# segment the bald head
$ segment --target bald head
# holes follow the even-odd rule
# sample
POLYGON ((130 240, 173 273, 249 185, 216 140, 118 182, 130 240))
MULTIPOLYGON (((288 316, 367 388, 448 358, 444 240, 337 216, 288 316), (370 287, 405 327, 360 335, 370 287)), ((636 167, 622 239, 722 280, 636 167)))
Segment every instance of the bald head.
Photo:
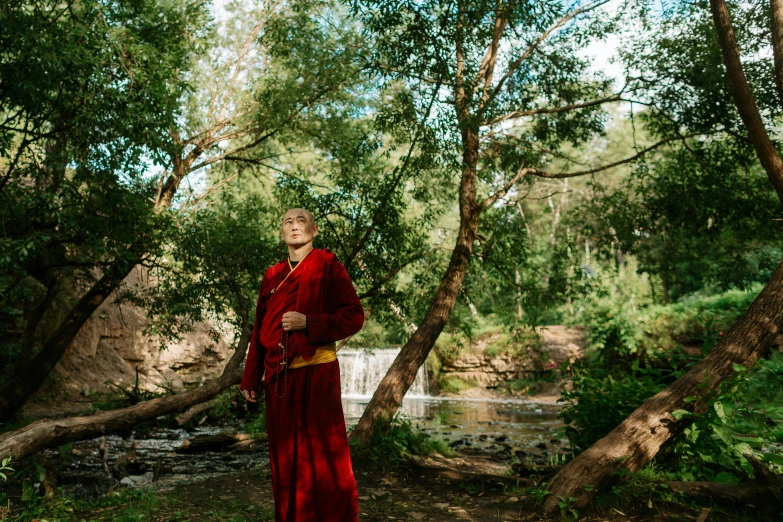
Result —
POLYGON ((315 222, 313 214, 309 211, 303 208, 292 208, 286 212, 283 218, 283 224, 285 224, 286 220, 295 219, 298 217, 302 216, 308 221, 311 226, 315 226, 315 222))
POLYGON ((318 228, 315 222, 313 214, 307 210, 302 208, 294 208, 287 211, 283 217, 281 229, 283 240, 289 247, 299 248, 312 243, 313 239, 318 234, 318 228))

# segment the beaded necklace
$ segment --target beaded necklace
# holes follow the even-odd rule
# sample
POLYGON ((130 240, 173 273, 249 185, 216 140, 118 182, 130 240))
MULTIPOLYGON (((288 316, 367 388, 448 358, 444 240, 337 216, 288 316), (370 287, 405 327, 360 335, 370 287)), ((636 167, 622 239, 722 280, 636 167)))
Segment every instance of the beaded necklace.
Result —
MULTIPOLYGON (((288 350, 288 332, 283 328, 281 332, 281 340, 278 345, 282 352, 282 358, 278 354, 277 377, 275 383, 275 393, 278 398, 286 397, 287 391, 288 350), (280 380, 279 375, 282 370, 284 378, 284 390, 282 396, 278 392, 279 382, 280 380)), ((295 266, 291 264, 290 258, 288 259, 288 263, 290 271, 276 288, 272 289, 271 293, 273 293, 283 285, 283 284, 298 266, 300 266, 309 253, 309 251, 295 266)))

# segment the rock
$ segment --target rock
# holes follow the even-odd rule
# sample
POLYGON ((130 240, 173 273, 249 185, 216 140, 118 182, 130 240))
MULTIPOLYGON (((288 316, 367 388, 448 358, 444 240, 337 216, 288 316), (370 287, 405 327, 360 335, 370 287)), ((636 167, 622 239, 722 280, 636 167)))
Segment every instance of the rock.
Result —
POLYGON ((377 500, 383 500, 390 496, 390 492, 383 490, 376 489, 374 490, 368 490, 369 493, 377 500))
MULTIPOLYGON (((49 382, 56 383, 57 390, 45 385, 36 395, 56 393, 87 396, 93 392, 113 392, 117 389, 105 383, 109 381, 127 389, 135 385, 137 367, 140 389, 151 392, 184 391, 186 387, 219 375, 232 352, 232 336, 230 328, 205 322, 195 324, 193 331, 186 333, 180 341, 162 344, 161 338, 143 334, 149 322, 144 310, 127 303, 117 305, 115 297, 110 297, 88 319, 55 368, 49 382), (218 341, 213 340, 212 331, 217 333, 218 341)), ((143 287, 154 283, 144 269, 136 267, 123 282, 130 287, 143 287)))
POLYGON ((423 513, 415 512, 409 512, 408 515, 412 518, 416 520, 422 520, 427 516, 423 513))
POLYGON ((123 477, 120 481, 120 484, 127 486, 131 486, 135 485, 134 481, 128 476, 125 476, 127 477, 123 477))
POLYGON ((584 356, 585 346, 585 331, 583 327, 575 327, 567 328, 561 325, 541 327, 537 329, 542 341, 542 353, 546 355, 555 365, 559 365, 567 361, 572 363, 584 356))
POLYGON ((506 499, 507 504, 508 503, 514 503, 519 502, 519 498, 515 496, 513 496, 506 499))
MULTIPOLYGON (((515 348, 521 355, 514 355, 504 352, 492 356, 486 355, 486 348, 501 337, 496 333, 481 337, 455 360, 444 362, 440 372, 440 378, 459 378, 467 382, 475 382, 482 389, 500 387, 504 387, 509 380, 533 377, 535 372, 542 370, 550 370, 567 361, 572 363, 584 356, 585 346, 585 328, 556 325, 536 328, 541 340, 540 347, 527 346, 515 348), (546 361, 542 364, 534 362, 539 360, 546 361)), ((474 388, 460 392, 459 396, 467 396, 474 388)))

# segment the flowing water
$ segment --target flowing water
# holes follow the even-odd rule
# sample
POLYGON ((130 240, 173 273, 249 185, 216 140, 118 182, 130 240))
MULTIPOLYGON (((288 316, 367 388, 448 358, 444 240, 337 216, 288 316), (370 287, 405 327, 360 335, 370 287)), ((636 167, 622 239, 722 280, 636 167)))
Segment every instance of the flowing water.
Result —
MULTIPOLYGON (((355 349, 341 349, 338 354, 341 376, 342 397, 350 399, 363 399, 371 396, 383 378, 399 352, 401 348, 384 348, 375 350, 355 349)), ((413 384, 406 394, 407 398, 429 396, 426 364, 419 369, 413 384)))
MULTIPOLYGON (((461 399, 434 397, 429 394, 426 365, 420 368, 413 384, 405 395, 400 413, 422 429, 443 439, 455 448, 462 450, 473 448, 525 456, 545 456, 556 451, 563 442, 556 432, 563 424, 555 418, 560 407, 552 404, 539 404, 532 401, 515 399, 461 399)), ((370 350, 356 349, 339 351, 343 404, 346 423, 349 428, 357 423, 370 399, 399 352, 399 347, 370 350)))

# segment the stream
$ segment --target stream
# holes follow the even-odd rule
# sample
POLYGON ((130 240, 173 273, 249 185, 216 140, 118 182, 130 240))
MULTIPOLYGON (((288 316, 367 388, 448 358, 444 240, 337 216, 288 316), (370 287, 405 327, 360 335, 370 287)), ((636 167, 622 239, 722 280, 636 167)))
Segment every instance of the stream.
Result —
MULTIPOLYGON (((546 463, 548 456, 556 453, 567 442, 556 437, 556 430, 563 425, 556 417, 559 406, 522 400, 464 399, 422 397, 405 399, 401 413, 422 430, 444 440, 459 453, 487 453, 500 462, 510 462, 513 457, 546 463)), ((182 453, 177 451, 186 439, 242 431, 243 425, 218 427, 200 427, 189 429, 175 429, 155 428, 132 432, 129 436, 109 435, 105 437, 109 471, 114 477, 115 487, 148 487, 154 484, 157 489, 167 489, 174 486, 226 473, 251 470, 259 466, 266 470, 269 463, 267 444, 261 443, 246 451, 206 451, 195 453, 182 453), (133 444, 136 452, 130 459, 123 459, 131 450, 133 444)), ((54 469, 56 484, 70 495, 87 498, 104 493, 109 483, 100 448, 100 438, 74 443, 71 452, 49 449, 44 453, 54 469)), ((343 406, 348 429, 357 423, 369 399, 364 397, 343 398, 343 406)))

